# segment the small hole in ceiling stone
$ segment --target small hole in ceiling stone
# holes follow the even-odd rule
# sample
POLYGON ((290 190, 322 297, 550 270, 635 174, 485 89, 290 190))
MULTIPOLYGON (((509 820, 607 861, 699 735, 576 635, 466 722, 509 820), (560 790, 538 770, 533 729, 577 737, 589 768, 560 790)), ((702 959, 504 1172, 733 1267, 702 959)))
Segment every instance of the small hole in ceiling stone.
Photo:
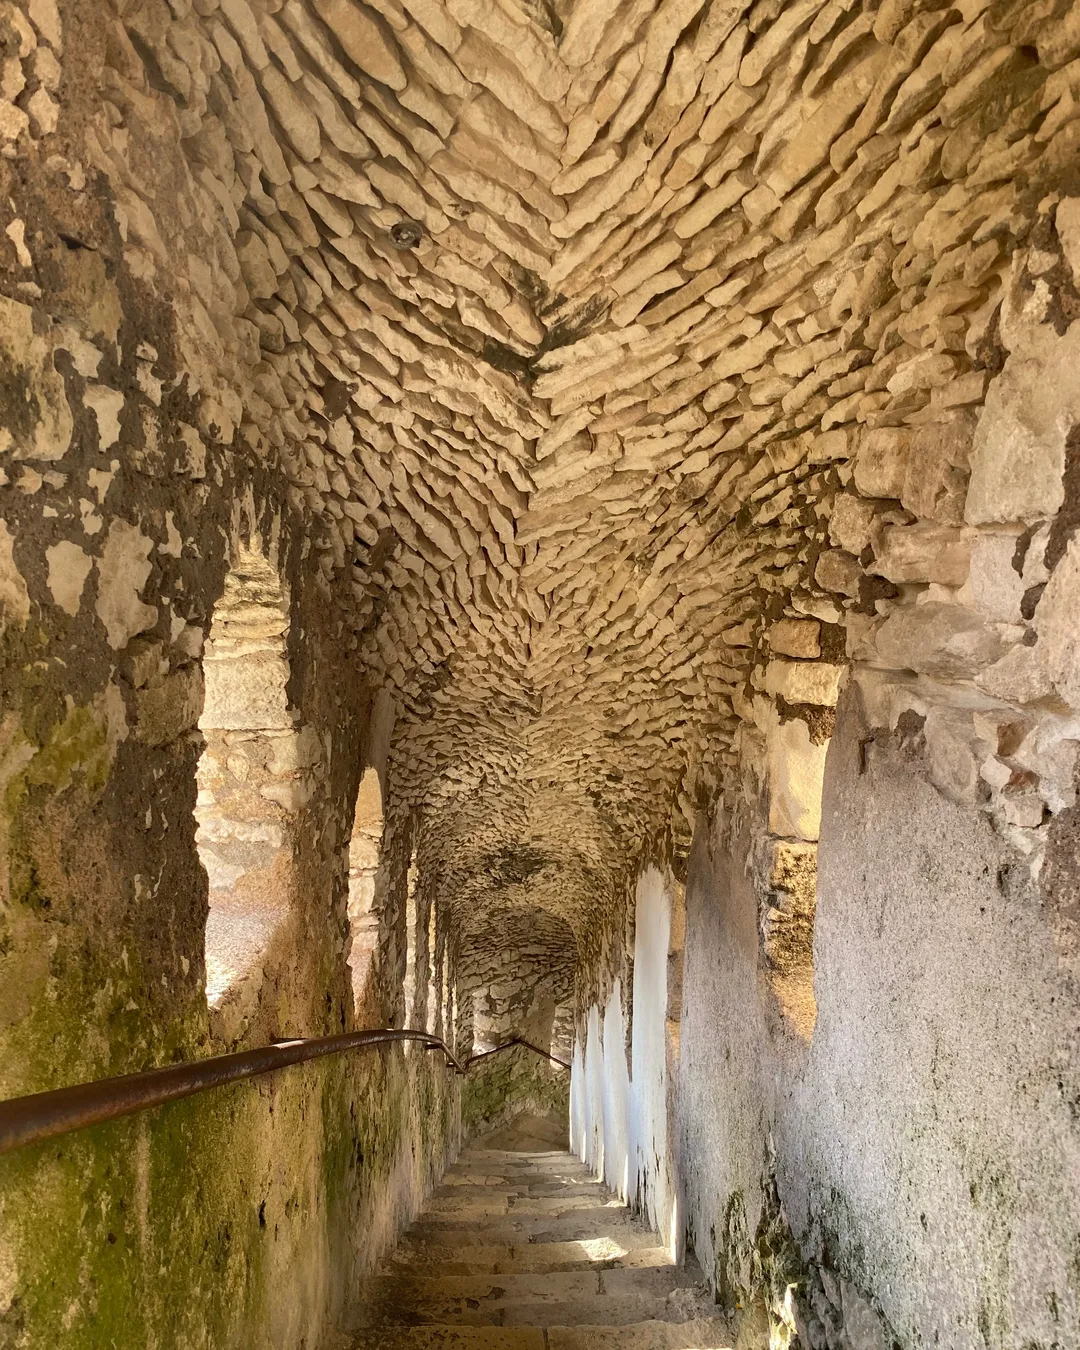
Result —
POLYGON ((423 238, 423 228, 417 221, 407 219, 395 223, 390 230, 390 235, 393 242, 397 247, 411 249, 417 247, 423 238))

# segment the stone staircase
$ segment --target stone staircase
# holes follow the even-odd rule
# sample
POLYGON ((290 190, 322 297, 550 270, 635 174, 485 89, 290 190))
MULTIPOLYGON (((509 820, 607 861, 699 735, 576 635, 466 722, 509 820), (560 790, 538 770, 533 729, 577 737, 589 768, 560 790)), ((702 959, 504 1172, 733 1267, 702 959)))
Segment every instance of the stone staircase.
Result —
POLYGON ((568 1152, 473 1147, 465 1151, 433 1195, 428 1209, 414 1224, 371 1282, 348 1346, 353 1350, 717 1350, 734 1345, 729 1326, 716 1316, 698 1268, 677 1268, 657 1239, 568 1152))

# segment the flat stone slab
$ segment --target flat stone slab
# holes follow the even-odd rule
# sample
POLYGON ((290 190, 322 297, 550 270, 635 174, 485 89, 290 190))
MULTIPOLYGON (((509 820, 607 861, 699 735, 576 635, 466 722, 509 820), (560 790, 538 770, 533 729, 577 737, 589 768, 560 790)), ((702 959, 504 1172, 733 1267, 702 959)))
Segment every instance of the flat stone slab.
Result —
POLYGON ((604 1237, 571 1242, 526 1243, 519 1245, 481 1245, 456 1249, 452 1258, 446 1247, 432 1249, 429 1245, 419 1242, 413 1244, 403 1243, 396 1252, 383 1263, 383 1273, 402 1273, 419 1269, 429 1270, 433 1259, 439 1260, 439 1270, 446 1274, 510 1274, 544 1270, 560 1270, 668 1267, 672 1264, 670 1253, 665 1248, 647 1245, 654 1240, 650 1234, 631 1234, 623 1232, 619 1239, 604 1237), (631 1241, 640 1244, 631 1248, 631 1241))
POLYGON ((700 1319, 680 1324, 649 1322, 626 1326, 548 1327, 545 1332, 547 1350, 731 1350, 735 1343, 730 1328, 720 1319, 700 1319))
POLYGON ((380 1327, 361 1331, 351 1343, 351 1350, 546 1350, 544 1330, 536 1328, 448 1327, 412 1327, 390 1328, 380 1327))

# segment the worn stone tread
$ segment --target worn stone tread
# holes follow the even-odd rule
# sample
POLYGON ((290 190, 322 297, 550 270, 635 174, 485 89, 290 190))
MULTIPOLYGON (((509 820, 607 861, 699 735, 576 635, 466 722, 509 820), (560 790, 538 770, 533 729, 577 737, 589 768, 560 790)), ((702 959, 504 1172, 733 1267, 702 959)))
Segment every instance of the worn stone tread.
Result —
POLYGON ((368 1281, 353 1323, 358 1330, 354 1350, 411 1348, 532 1346, 535 1340, 500 1340, 496 1337, 542 1330, 544 1348, 617 1345, 630 1350, 702 1350, 727 1343, 726 1332, 714 1318, 701 1316, 707 1306, 698 1269, 674 1266, 669 1253, 600 1181, 581 1178, 583 1169, 566 1155, 515 1155, 513 1192, 500 1196, 475 1183, 475 1175, 510 1171, 510 1164, 474 1153, 455 1169, 463 1184, 445 1181, 377 1274, 368 1281), (549 1187, 552 1168, 573 1176, 571 1197, 532 1196, 529 1187, 549 1187), (508 1213, 510 1205, 559 1207, 563 1213, 508 1213), (574 1239, 567 1234, 585 1228, 587 1235, 574 1239), (566 1206, 581 1202, 586 1208, 566 1210, 566 1206))
MULTIPOLYGON (((621 1242, 586 1238, 587 1247, 580 1242, 525 1243, 519 1246, 486 1246, 443 1248, 402 1243, 394 1254, 383 1262, 384 1273, 405 1273, 422 1269, 428 1272, 433 1259, 439 1259, 439 1268, 443 1273, 457 1275, 514 1274, 548 1270, 571 1272, 584 1269, 662 1268, 671 1265, 671 1255, 666 1249, 647 1245, 630 1247, 631 1236, 623 1231, 621 1242)), ((648 1244, 651 1235, 634 1235, 635 1239, 648 1244)))

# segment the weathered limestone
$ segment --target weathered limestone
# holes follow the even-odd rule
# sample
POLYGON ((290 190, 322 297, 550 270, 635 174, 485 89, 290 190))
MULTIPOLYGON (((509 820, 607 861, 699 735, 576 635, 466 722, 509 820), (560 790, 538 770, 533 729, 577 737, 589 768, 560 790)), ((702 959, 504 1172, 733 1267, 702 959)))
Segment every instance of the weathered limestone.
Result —
MULTIPOLYGON (((1061 1208, 1039 1229, 1025 1189, 1015 1241, 975 1270, 988 1178, 949 1197, 948 1240, 930 1236, 931 1154, 903 1174, 899 1132, 862 1121, 903 1204, 896 1240, 842 1127, 881 1086, 849 1066, 906 1003, 884 997, 897 915, 864 918, 854 877, 860 847, 906 878, 898 906, 928 946, 957 950, 917 905, 918 867, 888 845, 915 798, 935 894, 949 892, 933 802, 964 853, 1046 904, 1046 960, 1075 965, 1069 864, 1080 728, 1077 543, 1080 34, 1072 5, 741 0, 198 0, 188 3, 8 0, 0 8, 0 639, 0 841, 0 1071, 10 1093, 269 1037, 409 1022, 467 1041, 521 1031, 576 1046, 580 1084, 611 1109, 645 1093, 639 1189, 698 1243, 722 1299, 768 1303, 774 1334, 834 1350, 956 1326, 963 1343, 1074 1345, 1027 1289, 1077 1324, 1061 1208), (665 1117, 677 1065, 678 1017, 661 1018, 658 965, 636 1014, 637 887, 652 863, 688 878, 701 943, 688 942, 687 974, 729 1039, 698 1023, 679 1119, 665 1117), (830 737, 857 696, 865 737, 830 790, 860 822, 829 821, 830 737), (911 780, 886 823, 858 795, 879 753, 911 780), (241 551, 277 597, 278 627, 258 626, 266 594, 235 593, 241 551), (219 989, 205 959, 229 895, 235 920, 219 989), (833 1184, 849 1214, 826 1232, 816 1207, 833 1184), (854 955, 828 913, 832 901, 858 926, 865 948, 854 955), (773 1294, 798 1246, 800 1299, 773 1294), (679 1172, 679 1137, 701 1146, 704 1171, 679 1172), (933 1286, 928 1273, 944 1248, 960 1263, 933 1286), (638 1035, 644 1080, 615 1043, 638 1035), (234 601, 236 633, 216 631, 234 601)), ((352 1271, 389 1239, 457 1138, 459 1098, 428 1056, 399 1052, 355 1075, 334 1069, 236 1109, 226 1104, 26 1165, 0 1248, 0 1327, 25 1341, 313 1344, 345 1295, 324 1254, 343 1233, 352 1271), (97 1255, 50 1285, 34 1234, 40 1211, 50 1232, 76 1226, 97 1255), (159 1182, 167 1152, 222 1201, 213 1222, 178 1209, 159 1182), (79 1200, 110 1156, 123 1157, 124 1224, 79 1200), (265 1190, 269 1210, 306 1216, 273 1250, 248 1203, 265 1190), (186 1291, 150 1291, 163 1264, 186 1291), (304 1272, 296 1307, 283 1290, 284 1271, 304 1272)), ((1056 1059, 1042 1003, 1028 1054, 994 1026, 993 1063, 1030 1087, 1015 1128, 1044 1139, 1056 1059)), ((934 997, 921 989, 895 1038, 897 1072, 921 1073, 934 997)), ((973 980, 949 1007, 964 1025, 994 1021, 973 980)), ((1003 918, 984 941, 987 970, 1010 969, 1003 918)), ((932 1072, 920 1101, 963 1115, 932 1072)), ((1073 986, 1053 1005, 1072 1028, 1073 986)), ((1042 951, 1034 899, 1026 942, 1042 951)))

